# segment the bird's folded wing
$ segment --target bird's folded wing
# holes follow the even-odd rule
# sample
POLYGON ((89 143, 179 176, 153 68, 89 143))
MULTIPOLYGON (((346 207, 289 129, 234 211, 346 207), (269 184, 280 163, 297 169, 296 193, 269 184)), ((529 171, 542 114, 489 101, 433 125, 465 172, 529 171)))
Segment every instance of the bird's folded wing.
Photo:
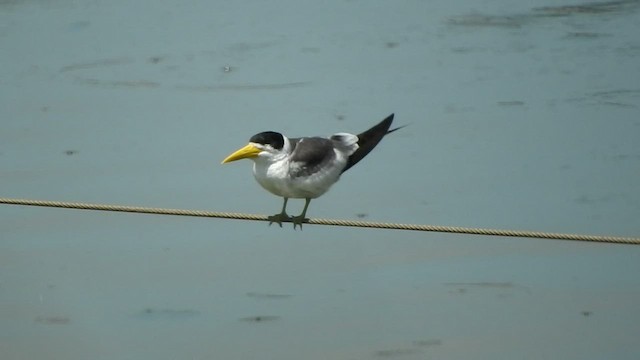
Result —
POLYGON ((295 177, 302 176, 307 176, 321 170, 325 167, 330 166, 335 161, 336 157, 334 150, 333 142, 329 139, 317 137, 311 137, 307 138, 290 139, 290 143, 295 144, 291 154, 291 175, 295 177))

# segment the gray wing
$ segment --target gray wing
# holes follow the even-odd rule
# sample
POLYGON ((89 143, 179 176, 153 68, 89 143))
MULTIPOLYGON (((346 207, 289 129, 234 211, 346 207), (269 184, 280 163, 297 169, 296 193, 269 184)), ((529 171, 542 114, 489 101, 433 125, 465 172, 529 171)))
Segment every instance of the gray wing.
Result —
POLYGON ((291 156, 291 165, 290 172, 293 177, 306 176, 310 175, 322 170, 324 167, 332 165, 336 158, 332 140, 318 137, 307 137, 301 138, 290 139, 292 149, 291 156))

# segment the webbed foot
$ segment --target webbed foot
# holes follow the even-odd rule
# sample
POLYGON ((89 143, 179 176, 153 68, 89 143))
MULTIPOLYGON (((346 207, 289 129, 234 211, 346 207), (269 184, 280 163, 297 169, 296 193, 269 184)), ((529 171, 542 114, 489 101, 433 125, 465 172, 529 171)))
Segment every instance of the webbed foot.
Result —
POLYGON ((292 220, 292 217, 288 215, 284 212, 270 216, 268 216, 269 223, 269 227, 272 223, 276 223, 281 227, 282 227, 282 223, 283 221, 287 222, 292 220))
POLYGON ((309 219, 304 217, 304 214, 301 215, 292 217, 290 217, 290 219, 294 225, 294 231, 298 225, 302 231, 302 224, 306 222, 308 222, 309 219))

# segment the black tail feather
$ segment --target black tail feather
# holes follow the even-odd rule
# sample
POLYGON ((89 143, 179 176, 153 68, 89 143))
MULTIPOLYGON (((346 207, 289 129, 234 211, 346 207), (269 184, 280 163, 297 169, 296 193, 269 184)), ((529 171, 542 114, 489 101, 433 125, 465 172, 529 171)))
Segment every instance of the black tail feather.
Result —
POLYGON ((391 130, 389 130, 395 115, 393 113, 376 125, 363 133, 357 135, 359 140, 358 141, 359 148, 350 156, 345 167, 342 172, 346 171, 363 159, 381 141, 384 136, 405 126, 398 127, 391 130))

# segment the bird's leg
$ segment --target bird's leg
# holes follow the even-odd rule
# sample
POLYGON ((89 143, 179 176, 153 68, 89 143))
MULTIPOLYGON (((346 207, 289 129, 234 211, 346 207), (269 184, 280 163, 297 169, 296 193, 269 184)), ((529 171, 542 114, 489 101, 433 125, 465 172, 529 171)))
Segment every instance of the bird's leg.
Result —
POLYGON ((300 227, 302 231, 302 223, 310 219, 305 218, 306 212, 311 200, 310 198, 306 198, 304 207, 302 213, 298 216, 291 217, 291 219, 294 225, 294 231, 298 225, 300 227))
POLYGON ((275 222, 276 223, 281 227, 282 227, 282 222, 285 221, 290 221, 291 217, 290 216, 286 214, 286 207, 288 200, 289 199, 285 197, 282 209, 280 213, 268 217, 269 222, 269 226, 270 225, 275 222))

